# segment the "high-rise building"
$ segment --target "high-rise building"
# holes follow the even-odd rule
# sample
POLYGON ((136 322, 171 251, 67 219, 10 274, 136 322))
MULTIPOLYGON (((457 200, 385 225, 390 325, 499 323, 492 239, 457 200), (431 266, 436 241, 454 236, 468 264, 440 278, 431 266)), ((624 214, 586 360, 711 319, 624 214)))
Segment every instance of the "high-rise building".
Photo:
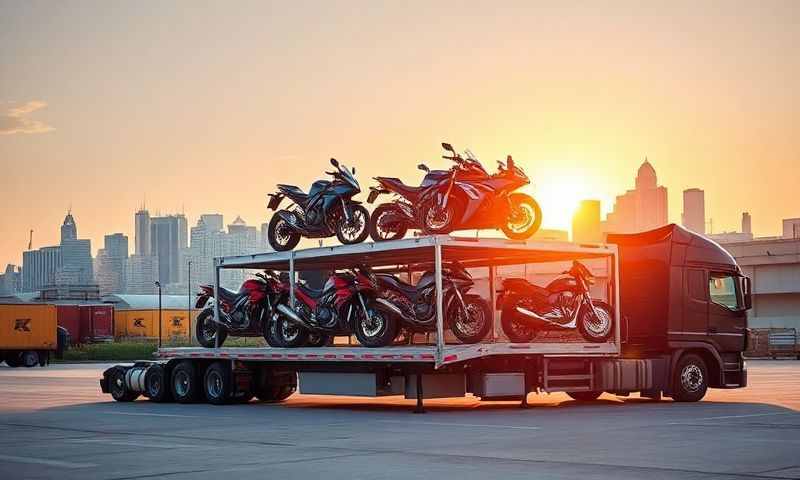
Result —
POLYGON ((743 212, 742 215, 741 225, 741 229, 742 233, 752 235, 752 224, 751 215, 747 212, 743 212))
POLYGON ((268 234, 268 229, 270 223, 266 222, 261 224, 260 229, 260 234, 259 247, 263 252, 272 251, 271 245, 269 245, 268 234))
POLYGON ((73 216, 68 212, 61 227, 61 267, 56 278, 56 284, 65 285, 87 285, 94 283, 93 265, 91 251, 91 241, 88 239, 78 239, 76 222, 73 216))
POLYGON ((224 227, 224 222, 222 214, 201 214, 199 221, 202 221, 206 229, 213 231, 222 231, 224 227))
MULTIPOLYGON (((230 224, 227 232, 216 228, 219 224, 216 218, 207 224, 210 216, 202 215, 198 221, 196 226, 191 228, 191 243, 183 270, 188 272, 188 261, 192 261, 191 274, 191 288, 195 289, 199 284, 213 282, 213 261, 214 257, 250 254, 260 251, 258 240, 258 232, 255 226, 249 226, 239 216, 230 224)), ((233 289, 238 288, 246 276, 246 272, 238 269, 226 269, 221 272, 220 281, 223 286, 233 289)))
POLYGON ((800 239, 800 218, 791 218, 789 219, 783 219, 782 223, 783 227, 783 233, 782 237, 785 239, 800 239))
POLYGON ((37 250, 23 251, 22 287, 22 292, 35 292, 47 285, 53 285, 56 281, 56 273, 61 267, 62 263, 61 250, 61 246, 48 246, 37 250))
POLYGON ((653 229, 667 224, 668 220, 667 188, 657 184, 657 174, 652 166, 646 158, 644 162, 638 169, 634 190, 629 190, 623 195, 617 196, 612 212, 608 214, 604 227, 604 232, 625 233, 633 233, 653 229))
POLYGON ((151 255, 151 222, 149 212, 143 208, 135 213, 135 230, 134 237, 135 245, 134 252, 136 255, 145 256, 151 255))
POLYGON ((134 254, 128 258, 126 272, 126 293, 133 294, 153 294, 157 292, 154 283, 157 279, 158 270, 158 258, 150 255, 138 255, 134 254))
POLYGON ((158 257, 158 269, 157 280, 163 285, 181 282, 181 251, 188 246, 187 220, 183 214, 160 217, 151 217, 150 222, 150 238, 152 255, 158 257))
POLYGON ((688 229, 697 233, 705 234, 705 213, 704 190, 697 188, 692 188, 683 191, 683 202, 682 225, 688 229))
POLYGON ((573 216, 572 223, 572 241, 578 243, 601 243, 603 240, 603 235, 601 227, 601 205, 599 200, 582 200, 579 205, 573 216))
POLYGON ((22 281, 21 268, 11 264, 8 264, 4 272, 0 274, 0 295, 11 295, 20 292, 22 289, 22 281))
POLYGON ((77 240, 77 227, 74 219, 72 215, 71 216, 71 209, 67 214, 61 227, 61 244, 68 240, 77 240))
POLYGON ((121 233, 116 233, 104 236, 104 248, 99 250, 96 259, 96 279, 102 294, 117 293, 124 293, 126 290, 126 275, 128 256, 128 237, 121 233))

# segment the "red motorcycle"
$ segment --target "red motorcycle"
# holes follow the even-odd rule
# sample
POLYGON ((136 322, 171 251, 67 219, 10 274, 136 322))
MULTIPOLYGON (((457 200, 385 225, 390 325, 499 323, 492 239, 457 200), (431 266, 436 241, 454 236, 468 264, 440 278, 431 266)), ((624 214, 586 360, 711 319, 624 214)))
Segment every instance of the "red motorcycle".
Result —
POLYGON ((288 274, 269 271, 255 274, 257 278, 245 280, 237 293, 219 286, 219 322, 214 320, 214 304, 208 300, 214 299, 214 285, 201 285, 195 304, 196 308, 203 308, 196 321, 196 337, 201 345, 208 348, 221 347, 229 334, 245 337, 263 336, 271 346, 281 346, 269 327, 276 303, 281 296, 289 292, 288 274))
POLYGON ((297 284, 295 290, 295 305, 293 309, 288 294, 283 294, 276 308, 278 314, 275 322, 271 322, 272 337, 277 339, 283 347, 294 347, 326 344, 330 336, 354 334, 360 343, 367 347, 378 347, 388 345, 392 343, 398 331, 398 323, 394 316, 387 308, 376 301, 378 283, 376 278, 369 268, 361 266, 350 271, 332 274, 320 290, 313 289, 303 284, 297 284))

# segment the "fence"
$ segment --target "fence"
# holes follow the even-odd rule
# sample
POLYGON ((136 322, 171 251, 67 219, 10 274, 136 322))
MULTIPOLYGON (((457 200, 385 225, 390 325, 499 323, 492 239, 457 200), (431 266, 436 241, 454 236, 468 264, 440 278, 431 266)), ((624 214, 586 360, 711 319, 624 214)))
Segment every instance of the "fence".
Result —
POLYGON ((755 328, 749 330, 748 339, 748 346, 745 356, 750 357, 769 357, 773 358, 784 357, 795 357, 800 359, 800 345, 797 330, 793 328, 755 328))

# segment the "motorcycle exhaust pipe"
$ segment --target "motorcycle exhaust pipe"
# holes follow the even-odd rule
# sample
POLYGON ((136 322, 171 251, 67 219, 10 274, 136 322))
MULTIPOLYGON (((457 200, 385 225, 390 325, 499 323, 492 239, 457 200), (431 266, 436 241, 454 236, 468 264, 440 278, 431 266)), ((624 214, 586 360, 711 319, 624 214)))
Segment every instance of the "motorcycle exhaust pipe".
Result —
POLYGON ((284 304, 277 305, 277 310, 284 315, 290 320, 295 323, 300 325, 307 329, 316 329, 306 321, 301 318, 296 312, 284 304))
POLYGON ((527 317, 527 319, 546 324, 550 326, 556 327, 560 329, 566 329, 570 328, 565 326, 554 321, 541 316, 534 312, 523 307, 517 306, 516 309, 517 312, 527 317))

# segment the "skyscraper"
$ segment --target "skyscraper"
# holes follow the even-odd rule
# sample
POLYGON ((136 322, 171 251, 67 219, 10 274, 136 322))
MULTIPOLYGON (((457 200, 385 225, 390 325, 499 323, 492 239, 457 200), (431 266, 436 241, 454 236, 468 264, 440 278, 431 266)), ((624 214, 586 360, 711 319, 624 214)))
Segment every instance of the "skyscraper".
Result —
POLYGON ((158 270, 157 279, 162 285, 181 282, 181 250, 187 247, 188 236, 186 218, 182 215, 169 215, 162 217, 154 217, 150 219, 151 232, 150 237, 152 254, 158 258, 158 270))
POLYGON ((77 240, 77 227, 74 219, 72 215, 71 216, 71 209, 67 214, 61 227, 61 241, 62 245, 66 240, 77 240))
POLYGON ((600 243, 604 240, 601 228, 601 206, 599 200, 582 200, 572 219, 572 241, 578 243, 600 243))
POLYGON ((22 292, 35 292, 47 285, 51 285, 55 284, 56 278, 56 273, 61 267, 62 263, 61 250, 61 246, 51 246, 23 252, 22 292))
POLYGON ((692 188, 683 191, 683 202, 682 225, 688 229, 697 233, 705 234, 705 214, 704 191, 698 188, 692 188))
POLYGON ((62 258, 61 267, 56 279, 56 283, 61 284, 77 284, 86 285, 94 282, 94 278, 93 265, 91 253, 91 241, 88 239, 77 239, 77 227, 74 217, 68 212, 61 227, 61 256, 62 258))
POLYGON ((145 256, 151 255, 151 234, 150 217, 149 212, 143 208, 135 213, 135 231, 134 235, 135 247, 134 252, 136 255, 145 256))
POLYGON ((124 293, 126 286, 126 275, 128 256, 128 237, 121 233, 116 233, 104 236, 104 248, 99 250, 96 259, 96 279, 102 294, 115 293, 124 293))
POLYGON ((612 212, 608 214, 604 227, 604 231, 618 233, 633 233, 653 229, 667 224, 668 220, 667 189, 657 184, 657 178, 655 170, 646 158, 644 163, 639 167, 635 183, 635 189, 629 190, 625 194, 617 196, 612 212))
POLYGON ((741 229, 742 233, 748 234, 752 234, 752 226, 751 215, 747 212, 743 212, 742 215, 741 225, 741 229))

